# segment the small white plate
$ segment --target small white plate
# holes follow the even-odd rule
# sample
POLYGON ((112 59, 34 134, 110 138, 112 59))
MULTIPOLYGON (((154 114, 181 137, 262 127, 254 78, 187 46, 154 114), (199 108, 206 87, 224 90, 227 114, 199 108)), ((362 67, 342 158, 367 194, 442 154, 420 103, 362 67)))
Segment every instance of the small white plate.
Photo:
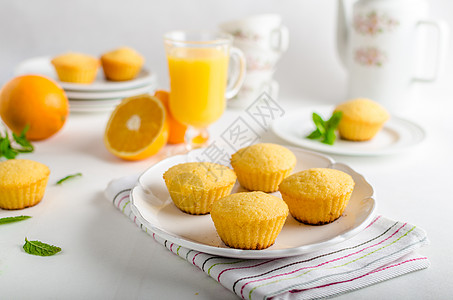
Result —
POLYGON ((70 101, 71 105, 80 105, 95 106, 99 106, 104 105, 102 106, 112 105, 116 105, 124 98, 112 98, 96 100, 75 99, 73 99, 69 98, 69 103, 70 101))
POLYGON ((385 123, 383 127, 371 141, 356 142, 344 140, 338 137, 333 145, 324 144, 317 140, 312 140, 306 138, 315 128, 312 118, 312 113, 316 112, 325 119, 330 117, 334 109, 334 106, 319 106, 301 109, 287 114, 281 118, 276 120, 272 125, 273 132, 282 139, 293 144, 309 149, 322 152, 333 154, 357 156, 374 156, 394 154, 407 150, 421 143, 425 138, 425 132, 421 127, 407 120, 393 116, 385 123))
POLYGON ((65 91, 67 97, 71 99, 86 100, 98 100, 116 98, 122 98, 129 97, 152 92, 155 90, 155 86, 151 85, 146 85, 146 86, 124 90, 105 92, 87 92, 69 91, 65 91))
POLYGON ((115 107, 113 106, 101 106, 95 107, 79 106, 81 107, 76 107, 70 110, 71 113, 80 114, 91 114, 104 113, 108 113, 113 111, 115 107))
MULTIPOLYGON (((257 259, 292 256, 310 252, 336 244, 352 237, 364 229, 372 220, 376 207, 376 203, 373 197, 373 188, 362 176, 344 164, 336 163, 329 157, 316 153, 298 148, 287 147, 297 156, 297 163, 294 172, 314 167, 335 168, 350 174, 356 183, 354 191, 342 217, 329 224, 320 226, 311 226, 297 222, 290 214, 274 245, 264 250, 244 250, 230 248, 223 244, 216 231, 210 215, 195 216, 183 213, 172 202, 162 176, 165 171, 177 164, 196 160, 204 149, 193 150, 190 154, 173 156, 154 165, 142 174, 137 185, 131 190, 132 210, 146 228, 161 237, 174 243, 195 250, 220 256, 257 259)), ((233 189, 232 193, 245 191, 237 182, 233 189)), ((272 193, 281 198, 280 192, 272 193)))
POLYGON ((67 91, 90 92, 104 92, 124 90, 134 88, 136 88, 156 83, 156 76, 143 68, 134 80, 117 82, 105 80, 102 68, 99 68, 97 76, 94 82, 90 84, 83 84, 71 83, 59 81, 58 77, 52 64, 51 63, 51 58, 47 56, 45 57, 37 57, 26 60, 19 64, 14 71, 15 75, 34 74, 39 74, 47 76, 58 82, 63 89, 67 91))
POLYGON ((70 109, 71 112, 83 113, 87 113, 94 112, 92 113, 105 112, 109 112, 113 110, 122 100, 122 98, 111 98, 113 99, 93 100, 85 100, 73 99, 69 99, 70 109))
MULTIPOLYGON (((155 90, 151 85, 146 87, 132 90, 130 93, 125 93, 129 91, 119 91, 122 93, 118 95, 118 92, 104 93, 98 93, 106 96, 110 96, 112 97, 98 99, 89 97, 85 98, 82 97, 78 98, 74 98, 68 97, 70 105, 70 110, 73 112, 107 112, 111 111, 126 97, 153 92, 155 90)), ((72 93, 66 92, 67 95, 74 95, 78 96, 77 93, 72 93)), ((94 93, 85 93, 88 95, 94 93)))
MULTIPOLYGON (((82 103, 78 101, 73 101, 69 100, 70 106, 70 112, 81 113, 91 113, 110 112, 114 110, 116 106, 120 103, 122 99, 118 99, 116 100, 108 100, 108 102, 107 103, 103 102, 87 103, 82 103)), ((92 102, 94 101, 89 101, 92 102)))

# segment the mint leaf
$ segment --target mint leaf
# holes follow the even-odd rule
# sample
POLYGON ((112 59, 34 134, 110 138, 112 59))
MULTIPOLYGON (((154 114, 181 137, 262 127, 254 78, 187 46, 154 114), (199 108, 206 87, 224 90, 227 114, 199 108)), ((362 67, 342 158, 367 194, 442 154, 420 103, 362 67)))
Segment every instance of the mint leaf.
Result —
POLYGON ((330 130, 331 129, 335 130, 338 126, 341 120, 342 116, 342 112, 340 111, 335 111, 332 115, 330 119, 327 122, 327 126, 330 130))
POLYGON ((333 129, 329 129, 326 133, 322 141, 322 143, 329 144, 329 145, 333 145, 335 141, 336 137, 335 130, 333 129))
POLYGON ((34 147, 26 138, 26 133, 28 130, 30 126, 27 124, 24 128, 19 136, 12 132, 13 138, 18 145, 22 146, 22 148, 20 149, 16 149, 18 152, 25 153, 34 151, 34 147))
POLYGON ((316 129, 307 136, 308 139, 320 139, 318 138, 322 137, 322 133, 317 129, 316 129))
POLYGON ((82 173, 77 173, 75 174, 69 175, 61 179, 56 182, 57 185, 61 184, 65 181, 72 178, 79 176, 82 176, 82 173))
POLYGON ((17 156, 17 152, 11 147, 11 145, 8 134, 9 133, 5 132, 5 138, 1 137, 4 138, 0 140, 0 157, 4 157, 7 159, 13 159, 17 156))
POLYGON ((20 153, 33 152, 34 148, 32 144, 26 139, 25 135, 29 128, 28 124, 22 131, 20 135, 16 135, 15 133, 12 133, 12 140, 10 137, 7 130, 4 131, 4 136, 0 134, 0 158, 13 159, 20 153))
POLYGON ((324 134, 326 129, 326 125, 324 121, 321 116, 316 113, 313 113, 312 116, 313 121, 318 131, 322 134, 324 134))
POLYGON ((312 139, 319 139, 323 143, 330 145, 333 145, 336 139, 336 134, 335 132, 341 120, 342 116, 342 111, 335 111, 332 115, 327 121, 324 121, 321 116, 316 113, 313 113, 312 116, 313 121, 316 127, 316 129, 305 138, 312 139))
POLYGON ((23 215, 22 216, 8 217, 0 218, 0 225, 5 224, 16 222, 17 222, 31 218, 31 216, 27 216, 23 215))
POLYGON ((51 245, 37 241, 30 241, 29 242, 27 238, 25 238, 25 243, 23 247, 24 251, 28 253, 33 255, 42 256, 51 256, 61 251, 61 248, 56 246, 51 245))

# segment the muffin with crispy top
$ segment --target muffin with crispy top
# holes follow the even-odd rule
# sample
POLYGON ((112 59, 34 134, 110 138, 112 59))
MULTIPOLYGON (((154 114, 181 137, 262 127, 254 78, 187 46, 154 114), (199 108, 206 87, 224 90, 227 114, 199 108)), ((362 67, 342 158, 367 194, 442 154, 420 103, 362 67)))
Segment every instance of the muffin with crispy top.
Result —
POLYGON ((40 202, 44 195, 50 172, 49 168, 45 165, 36 161, 21 159, 12 159, 6 161, 0 162, 0 208, 5 209, 21 209, 35 205, 40 202))
POLYGON ((381 105, 369 99, 359 98, 342 103, 335 108, 335 111, 342 111, 342 117, 338 126, 339 133, 342 138, 353 141, 364 141, 372 139, 380 130, 385 122, 389 119, 389 114, 381 105))
POLYGON ((191 214, 197 215, 210 213, 212 204, 215 200, 230 194, 231 191, 236 181, 236 175, 231 169, 223 165, 207 162, 189 162, 173 166, 164 173, 163 177, 171 198, 176 206, 182 211, 191 214))
POLYGON ((71 52, 54 57, 51 62, 55 69, 57 73, 59 80, 64 82, 79 83, 91 83, 95 80, 100 63, 98 59, 89 55, 79 53, 71 52))
POLYGON ((238 177, 238 180, 242 186, 249 190, 255 191, 272 192, 278 191, 278 186, 284 178, 290 174, 296 164, 296 157, 290 150, 280 145, 269 143, 260 143, 243 148, 232 155, 231 164, 238 177))
POLYGON ((101 61, 105 77, 109 80, 116 81, 124 81, 134 79, 139 73, 144 63, 144 59, 143 56, 133 49, 128 47, 123 47, 107 52, 101 56, 101 61))
POLYGON ((350 199, 355 184, 351 176, 339 170, 326 168, 313 168, 296 173, 288 177, 280 184, 279 189, 283 199, 288 205, 291 215, 297 220, 303 223, 314 225, 320 225, 332 222, 341 216, 350 199))
POLYGON ((267 248, 273 245, 284 224, 288 214, 288 207, 284 201, 278 197, 261 192, 245 192, 229 195, 213 202, 211 216, 218 234, 223 242, 229 247, 241 249, 251 249, 258 250, 267 248))

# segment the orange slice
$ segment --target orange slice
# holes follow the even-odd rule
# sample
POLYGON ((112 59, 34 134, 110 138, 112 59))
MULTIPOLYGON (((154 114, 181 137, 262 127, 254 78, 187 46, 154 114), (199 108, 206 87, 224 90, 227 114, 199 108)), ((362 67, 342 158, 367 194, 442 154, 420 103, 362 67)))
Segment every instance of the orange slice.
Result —
POLYGON ((104 142, 107 150, 116 156, 126 160, 139 160, 147 158, 157 153, 167 143, 169 132, 169 126, 166 117, 166 109, 156 97, 148 95, 141 95, 123 99, 121 103, 113 111, 107 124, 104 136, 104 142))
POLYGON ((181 123, 172 117, 171 112, 170 112, 168 103, 169 99, 169 92, 162 90, 157 90, 154 95, 156 97, 160 100, 165 107, 167 112, 167 118, 169 122, 170 130, 169 134, 168 143, 173 144, 185 143, 185 134, 187 129, 187 125, 181 123))

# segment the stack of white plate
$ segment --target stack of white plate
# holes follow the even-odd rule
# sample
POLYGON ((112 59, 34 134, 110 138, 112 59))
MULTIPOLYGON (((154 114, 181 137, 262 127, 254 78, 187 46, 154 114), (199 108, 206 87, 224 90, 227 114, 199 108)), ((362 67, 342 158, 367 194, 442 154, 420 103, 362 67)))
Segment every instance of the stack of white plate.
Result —
POLYGON ((15 75, 32 74, 39 74, 47 76, 55 80, 65 91, 70 103, 70 108, 71 112, 103 112, 113 110, 118 103, 124 98, 142 94, 151 93, 155 92, 157 81, 156 76, 145 69, 142 70, 134 80, 117 82, 105 80, 102 70, 99 70, 97 77, 93 83, 89 84, 82 84, 63 82, 59 80, 53 66, 51 66, 51 57, 37 57, 25 61, 19 64, 15 71, 15 75))

